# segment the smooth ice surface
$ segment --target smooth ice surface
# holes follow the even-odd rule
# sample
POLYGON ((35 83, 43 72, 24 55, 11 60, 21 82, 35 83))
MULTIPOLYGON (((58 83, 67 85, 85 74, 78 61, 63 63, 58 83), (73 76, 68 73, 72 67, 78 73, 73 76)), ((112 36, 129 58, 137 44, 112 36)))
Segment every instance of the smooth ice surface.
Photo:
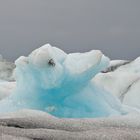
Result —
POLYGON ((62 117, 74 118, 87 117, 100 117, 114 115, 120 115, 122 107, 119 101, 116 97, 95 85, 91 80, 96 74, 107 67, 109 63, 109 59, 103 55, 101 51, 97 50, 93 50, 89 52, 83 53, 77 53, 67 54, 61 50, 55 47, 53 47, 48 44, 34 51, 27 57, 22 56, 15 62, 16 66, 16 71, 15 69, 16 76, 17 86, 14 92, 8 98, 4 99, 0 102, 0 112, 10 112, 26 108, 31 109, 35 109, 45 111, 55 116, 62 117))

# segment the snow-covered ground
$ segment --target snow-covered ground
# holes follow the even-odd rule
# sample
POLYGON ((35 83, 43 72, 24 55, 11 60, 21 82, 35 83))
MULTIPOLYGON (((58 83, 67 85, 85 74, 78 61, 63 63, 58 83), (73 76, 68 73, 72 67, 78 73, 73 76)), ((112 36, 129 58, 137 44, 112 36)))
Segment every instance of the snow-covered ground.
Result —
POLYGON ((140 137, 140 115, 138 114, 130 114, 125 116, 113 117, 104 118, 82 119, 62 119, 54 117, 46 113, 38 111, 28 110, 22 110, 17 112, 3 116, 0 117, 0 138, 3 140, 10 140, 8 139, 17 140, 36 140, 34 139, 41 140, 138 140, 140 137))

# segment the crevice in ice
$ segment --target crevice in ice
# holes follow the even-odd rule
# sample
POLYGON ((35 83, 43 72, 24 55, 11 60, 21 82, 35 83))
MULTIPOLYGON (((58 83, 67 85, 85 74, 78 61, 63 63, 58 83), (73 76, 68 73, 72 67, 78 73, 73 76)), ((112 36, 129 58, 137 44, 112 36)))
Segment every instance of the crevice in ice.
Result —
POLYGON ((139 77, 138 79, 137 79, 134 81, 129 85, 128 86, 125 90, 121 95, 119 98, 123 104, 123 101, 125 97, 125 96, 134 84, 136 84, 140 79, 139 77))
POLYGON ((8 122, 0 120, 0 126, 5 126, 18 128, 26 128, 22 126, 17 123, 12 122, 8 122))
MULTIPOLYGON (((101 71, 102 73, 106 73, 115 71, 116 70, 120 67, 128 64, 132 62, 128 61, 125 61, 121 60, 123 61, 120 60, 121 62, 116 63, 118 64, 113 64, 105 69, 106 70, 101 71)), ((117 60, 116 59, 116 61, 117 61, 117 60)), ((118 61, 119 61, 119 60, 118 60, 118 61)))

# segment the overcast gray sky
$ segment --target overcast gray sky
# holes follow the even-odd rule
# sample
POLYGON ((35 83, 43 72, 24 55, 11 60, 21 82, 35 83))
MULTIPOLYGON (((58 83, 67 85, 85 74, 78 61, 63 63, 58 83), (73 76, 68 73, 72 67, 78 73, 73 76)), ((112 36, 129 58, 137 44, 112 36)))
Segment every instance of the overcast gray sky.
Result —
POLYGON ((99 49, 101 50, 112 59, 133 59, 140 55, 140 0, 0 0, 0 52, 3 56, 9 60, 14 60, 18 57, 22 55, 27 55, 33 50, 47 43, 57 46, 67 52, 81 52, 88 51, 92 49, 99 49))

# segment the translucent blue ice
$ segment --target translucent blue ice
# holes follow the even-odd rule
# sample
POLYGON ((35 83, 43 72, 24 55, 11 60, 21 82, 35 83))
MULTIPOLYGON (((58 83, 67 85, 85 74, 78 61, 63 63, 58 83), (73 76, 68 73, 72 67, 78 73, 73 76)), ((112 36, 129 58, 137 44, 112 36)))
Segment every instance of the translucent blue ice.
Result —
POLYGON ((121 105, 119 101, 112 95, 103 90, 98 87, 93 83, 91 83, 91 79, 108 65, 109 59, 102 54, 99 50, 95 50, 85 53, 77 53, 67 54, 61 50, 55 47, 53 47, 48 44, 34 51, 27 57, 20 57, 16 62, 16 73, 17 87, 13 94, 0 102, 0 112, 9 112, 14 111, 25 108, 32 109, 42 110, 47 112, 58 117, 74 118, 93 117, 103 117, 113 115, 117 115, 121 114, 121 105))

